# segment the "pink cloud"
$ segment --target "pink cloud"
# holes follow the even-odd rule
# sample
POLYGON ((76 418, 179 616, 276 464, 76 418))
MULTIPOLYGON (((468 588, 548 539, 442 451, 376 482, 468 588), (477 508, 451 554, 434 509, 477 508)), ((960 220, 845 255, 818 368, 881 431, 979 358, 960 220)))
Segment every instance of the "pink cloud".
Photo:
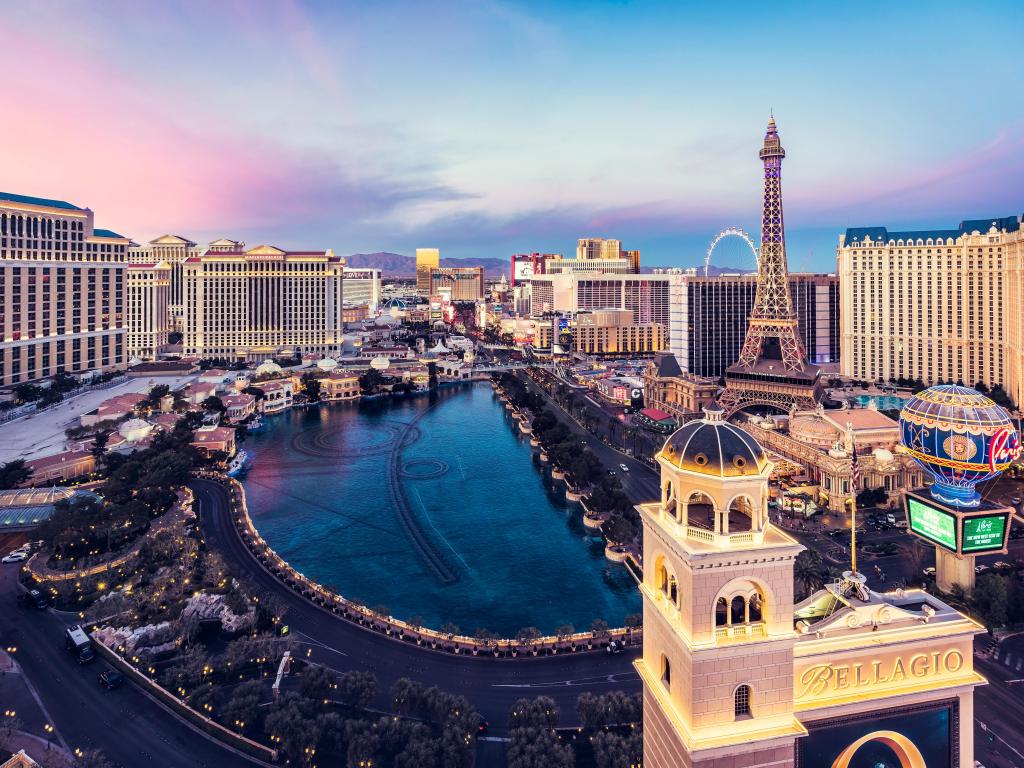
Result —
POLYGON ((799 193, 793 197, 802 201, 811 210, 823 213, 854 213, 859 216, 883 216, 887 222, 897 218, 946 216, 966 217, 984 212, 1001 215, 1019 212, 1024 191, 1024 124, 1017 123, 1004 128, 988 141, 952 157, 942 158, 932 165, 907 169, 894 168, 884 173, 866 170, 860 175, 852 174, 832 187, 799 193))
MULTIPOLYGON (((301 230, 303 223, 378 215, 409 199, 457 197, 459 193, 419 179, 383 178, 345 168, 338 159, 287 146, 288 115, 281 115, 283 138, 279 143, 255 135, 226 115, 195 109, 190 94, 160 91, 130 75, 131 68, 67 46, 54 46, 9 28, 0 30, 0 66, 20 74, 5 83, 5 114, 0 130, 7 153, 3 186, 8 191, 65 199, 96 210, 98 223, 141 240, 166 231, 222 231, 229 235, 251 227, 301 230)), ((328 77, 318 53, 308 63, 328 77)), ((293 28, 303 29, 302 23, 293 17, 293 28)))

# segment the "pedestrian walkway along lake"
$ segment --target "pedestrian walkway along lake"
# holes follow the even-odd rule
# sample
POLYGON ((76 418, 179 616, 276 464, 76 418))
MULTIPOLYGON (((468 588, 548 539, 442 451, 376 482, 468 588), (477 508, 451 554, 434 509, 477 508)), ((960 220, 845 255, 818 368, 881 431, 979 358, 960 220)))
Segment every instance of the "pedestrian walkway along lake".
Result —
POLYGON ((639 595, 627 570, 604 559, 602 542, 582 525, 580 506, 564 498, 564 483, 552 482, 527 442, 513 426, 488 383, 448 387, 434 394, 294 410, 267 418, 265 428, 249 436, 245 446, 255 460, 243 481, 253 522, 270 546, 302 573, 343 595, 407 620, 418 617, 426 627, 454 623, 467 635, 483 628, 506 637, 529 625, 548 633, 564 623, 584 631, 597 618, 619 627, 628 614, 640 611, 639 595))

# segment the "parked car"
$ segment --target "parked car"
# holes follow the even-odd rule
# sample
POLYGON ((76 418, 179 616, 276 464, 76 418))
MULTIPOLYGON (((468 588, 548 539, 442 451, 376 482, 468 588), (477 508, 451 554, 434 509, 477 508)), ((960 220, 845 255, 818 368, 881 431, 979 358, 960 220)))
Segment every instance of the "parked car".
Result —
POLYGON ((612 654, 616 654, 621 653, 622 647, 615 641, 611 641, 606 647, 607 653, 612 654))
POLYGON ((894 526, 896 525, 896 519, 894 514, 890 513, 886 515, 886 521, 889 525, 894 526))
POLYGON ((1009 570, 1013 570, 1014 566, 1010 563, 1005 561, 996 561, 993 566, 996 570, 1004 571, 1009 570))
POLYGON ((977 564, 975 567, 976 574, 980 574, 990 570, 990 566, 983 564, 977 564))
POLYGON ((99 674, 99 681, 104 688, 111 690, 121 687, 124 683, 124 678, 122 674, 116 670, 108 669, 99 674))
POLYGON ((11 564, 23 562, 28 559, 28 552, 24 551, 14 551, 3 557, 0 561, 5 564, 11 564))
POLYGON ((935 567, 928 567, 923 570, 923 575, 927 578, 934 578, 936 574, 936 570, 935 567))

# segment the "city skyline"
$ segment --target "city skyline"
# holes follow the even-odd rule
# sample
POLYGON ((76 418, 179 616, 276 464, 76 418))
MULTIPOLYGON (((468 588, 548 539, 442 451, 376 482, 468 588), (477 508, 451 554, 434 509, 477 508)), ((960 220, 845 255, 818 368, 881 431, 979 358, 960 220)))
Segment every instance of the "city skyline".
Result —
POLYGON ((715 232, 729 225, 758 230, 756 150, 767 113, 774 111, 786 146, 787 229, 791 269, 834 270, 837 235, 848 226, 952 227, 962 219, 1018 214, 1024 185, 1024 109, 1008 100, 988 109, 971 108, 980 89, 1020 80, 1024 65, 1010 54, 1018 7, 994 2, 964 10, 948 4, 807 14, 781 3, 768 20, 742 3, 723 11, 665 6, 505 4, 364 7, 301 3, 198 5, 56 3, 19 8, 22 24, 0 31, 0 61, 19 76, 9 83, 10 118, 1 133, 13 148, 4 183, 12 192, 60 198, 103 211, 106 224, 142 243, 171 230, 201 242, 225 235, 289 248, 328 247, 339 253, 390 251, 411 255, 416 246, 437 245, 444 256, 502 258, 515 251, 571 251, 577 237, 616 237, 641 250, 644 265, 695 266, 715 232))

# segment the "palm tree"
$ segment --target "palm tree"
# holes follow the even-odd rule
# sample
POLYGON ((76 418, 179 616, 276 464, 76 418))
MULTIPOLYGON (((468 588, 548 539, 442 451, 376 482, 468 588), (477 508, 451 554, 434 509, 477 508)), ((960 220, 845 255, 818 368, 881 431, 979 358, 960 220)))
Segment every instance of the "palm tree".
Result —
POLYGON ((816 551, 808 549, 800 553, 797 557, 794 564, 794 577, 804 595, 808 595, 824 586, 826 575, 826 571, 821 555, 816 551))

